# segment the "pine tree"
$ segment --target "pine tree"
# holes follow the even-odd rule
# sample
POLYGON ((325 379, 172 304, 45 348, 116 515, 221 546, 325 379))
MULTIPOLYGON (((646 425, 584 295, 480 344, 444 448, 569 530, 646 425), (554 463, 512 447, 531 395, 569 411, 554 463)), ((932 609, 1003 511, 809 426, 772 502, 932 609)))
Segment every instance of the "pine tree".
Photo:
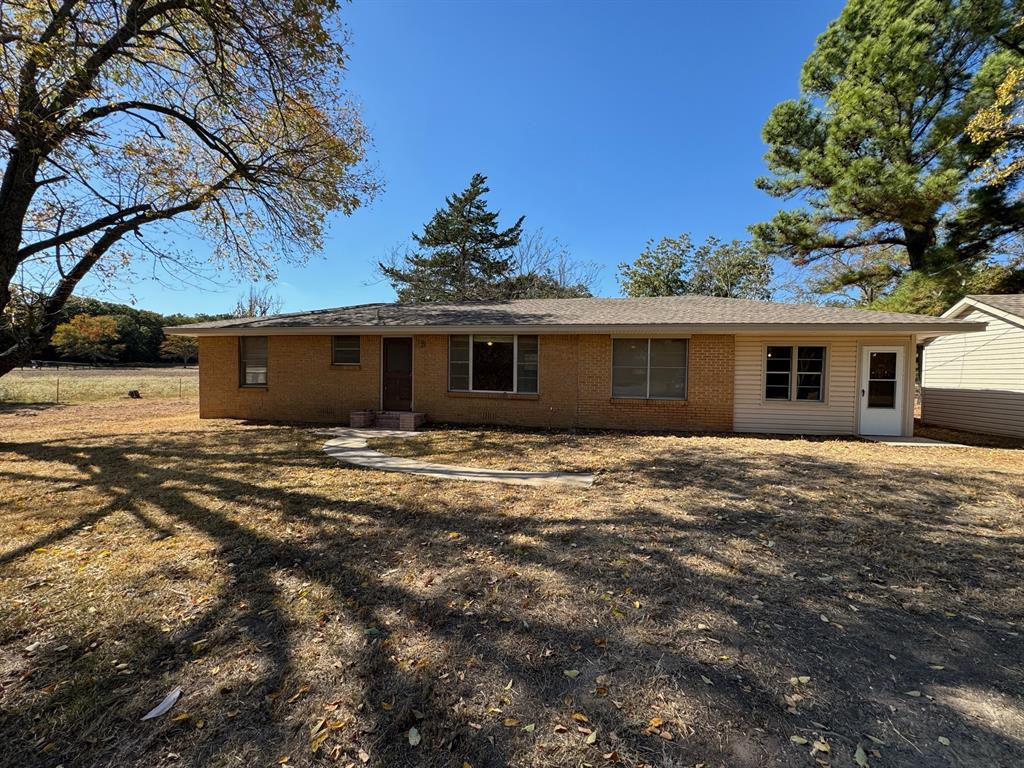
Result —
MULTIPOLYGON (((777 198, 802 201, 803 207, 789 205, 770 221, 751 227, 759 246, 800 266, 865 248, 893 255, 893 270, 931 273, 984 260, 1005 237, 1024 231, 1024 205, 1016 193, 1024 168, 1010 169, 993 184, 979 184, 977 171, 999 152, 998 142, 972 143, 966 132, 973 114, 994 101, 997 88, 1021 55, 1000 40, 1019 41, 1024 29, 1016 25, 1019 15, 1006 0, 849 0, 839 18, 830 24, 802 69, 801 98, 777 105, 763 129, 770 176, 758 180, 758 186, 777 198)), ((1024 99, 1024 93, 1011 91, 999 108, 1013 111, 1024 99)))
POLYGON ((446 198, 446 206, 436 212, 420 234, 412 235, 418 249, 388 263, 379 263, 380 270, 395 289, 400 302, 474 301, 496 298, 496 287, 509 277, 514 265, 510 250, 519 244, 524 220, 522 216, 508 229, 498 228, 498 212, 490 211, 484 195, 490 191, 486 184, 487 178, 478 172, 464 191, 446 198))

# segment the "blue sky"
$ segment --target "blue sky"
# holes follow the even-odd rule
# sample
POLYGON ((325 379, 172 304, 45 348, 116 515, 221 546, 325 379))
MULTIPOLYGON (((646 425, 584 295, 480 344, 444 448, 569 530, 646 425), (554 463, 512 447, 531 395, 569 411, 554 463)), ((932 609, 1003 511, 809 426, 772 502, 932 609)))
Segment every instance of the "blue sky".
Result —
MULTIPOLYGON (((696 237, 745 238, 747 225, 772 215, 779 203, 753 188, 754 178, 764 172, 760 128, 774 104, 797 94, 800 67, 821 31, 842 9, 839 0, 720 0, 652 3, 444 2, 396 2, 357 0, 342 10, 352 35, 348 87, 361 102, 374 142, 371 158, 386 186, 377 201, 349 217, 333 216, 325 249, 302 268, 283 267, 277 289, 289 311, 393 299, 390 285, 372 282, 374 263, 424 224, 449 193, 463 189, 474 171, 489 176, 491 203, 509 224, 522 213, 528 226, 558 237, 578 259, 603 263, 597 294, 618 295, 615 264, 636 258, 647 239, 690 232, 696 237)), ((111 296, 121 301, 133 295, 138 306, 164 312, 216 312, 229 310, 241 289, 236 283, 219 292, 177 291, 143 280, 111 296)))

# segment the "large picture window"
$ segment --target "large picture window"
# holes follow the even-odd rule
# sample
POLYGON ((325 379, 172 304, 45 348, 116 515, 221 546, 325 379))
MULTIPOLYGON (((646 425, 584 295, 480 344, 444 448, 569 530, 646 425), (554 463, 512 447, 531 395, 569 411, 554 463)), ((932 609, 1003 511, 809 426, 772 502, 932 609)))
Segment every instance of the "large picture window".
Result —
POLYGON ((453 335, 449 337, 449 391, 506 392, 535 394, 538 390, 538 337, 534 335, 453 335))
POLYGON ((267 383, 267 355, 268 339, 264 336, 240 336, 240 385, 244 387, 265 387, 267 383))
POLYGON ((612 396, 616 398, 667 399, 686 399, 688 339, 636 339, 622 338, 613 340, 613 367, 612 396))
POLYGON ((824 381, 826 350, 824 346, 773 346, 766 347, 764 399, 776 400, 824 401, 824 381))

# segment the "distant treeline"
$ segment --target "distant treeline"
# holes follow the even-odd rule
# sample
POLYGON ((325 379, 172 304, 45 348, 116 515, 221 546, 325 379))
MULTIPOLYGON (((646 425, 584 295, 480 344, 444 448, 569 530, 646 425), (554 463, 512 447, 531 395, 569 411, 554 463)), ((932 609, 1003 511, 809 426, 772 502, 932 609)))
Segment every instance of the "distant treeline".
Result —
MULTIPOLYGON (((153 311, 139 309, 128 305, 105 302, 98 299, 72 296, 62 310, 62 323, 69 322, 76 316, 85 315, 90 317, 107 316, 116 320, 117 337, 116 343, 110 346, 114 363, 165 364, 169 362, 166 355, 161 355, 161 343, 166 339, 162 327, 229 318, 231 314, 208 315, 204 314, 191 315, 179 314, 164 315, 153 311)), ((74 356, 60 353, 52 343, 37 358, 43 360, 77 359, 74 356)))

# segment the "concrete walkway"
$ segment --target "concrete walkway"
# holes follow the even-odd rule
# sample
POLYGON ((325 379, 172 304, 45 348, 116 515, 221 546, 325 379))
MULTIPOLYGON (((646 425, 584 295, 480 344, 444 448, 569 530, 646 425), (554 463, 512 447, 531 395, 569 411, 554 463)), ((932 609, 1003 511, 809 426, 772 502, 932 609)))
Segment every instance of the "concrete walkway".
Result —
POLYGON ((886 445, 895 446, 918 447, 968 447, 960 444, 946 442, 928 438, 915 436, 911 437, 860 435, 863 439, 886 445))
POLYGON ((391 456, 368 448, 368 440, 381 437, 410 438, 422 433, 393 430, 339 428, 330 432, 337 436, 325 442, 323 449, 328 455, 343 462, 375 470, 413 474, 447 479, 535 486, 559 485, 577 488, 591 487, 595 477, 588 473, 542 472, 499 470, 457 466, 425 462, 415 459, 391 456))

